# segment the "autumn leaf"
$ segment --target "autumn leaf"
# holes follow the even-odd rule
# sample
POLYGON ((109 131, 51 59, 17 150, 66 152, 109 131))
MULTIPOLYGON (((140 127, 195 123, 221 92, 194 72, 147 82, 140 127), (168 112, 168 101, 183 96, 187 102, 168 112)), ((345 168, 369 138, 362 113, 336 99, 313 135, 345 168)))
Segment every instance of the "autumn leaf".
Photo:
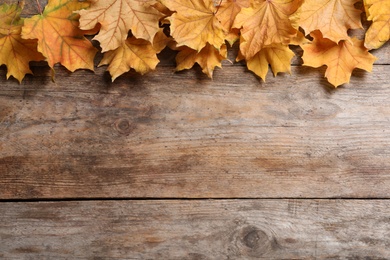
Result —
POLYGON ((250 1, 248 0, 237 0, 235 1, 230 0, 226 1, 222 1, 220 6, 217 6, 216 16, 221 23, 225 31, 227 31, 227 32, 231 30, 235 19, 237 15, 241 10, 242 8, 246 8, 250 7, 250 1))
MULTIPOLYGON (((133 36, 124 41, 116 50, 106 52, 99 66, 108 65, 107 69, 110 73, 113 81, 118 77, 128 71, 132 68, 140 74, 144 74, 150 71, 155 69, 160 60, 157 58, 157 54, 161 49, 161 45, 156 50, 153 46, 149 41, 142 39, 138 39, 133 36)), ((156 40, 161 44, 162 39, 156 40)))
POLYGON ((171 34, 177 43, 177 46, 186 46, 200 52, 206 45, 208 43, 218 49, 224 44, 225 32, 220 22, 215 15, 216 8, 213 4, 213 0, 201 0, 197 1, 189 0, 159 0, 172 11, 176 11, 173 15, 169 17, 171 34))
POLYGON ((84 36, 84 32, 78 28, 78 24, 79 15, 73 12, 89 6, 88 2, 81 2, 77 0, 50 0, 42 13, 26 19, 22 31, 22 38, 27 39, 38 39, 38 51, 42 53, 46 58, 49 66, 52 68, 56 63, 60 63, 72 72, 83 68, 93 70, 94 66, 93 60, 97 50, 84 36))
POLYGON ((215 67, 221 67, 221 61, 227 58, 227 50, 226 45, 222 45, 219 50, 210 44, 206 44, 206 46, 199 52, 190 48, 185 46, 179 48, 179 52, 176 57, 176 61, 177 65, 176 70, 179 71, 192 68, 195 63, 198 63, 202 69, 202 72, 206 74, 208 77, 212 78, 215 67))
POLYGON ((324 38, 319 31, 315 31, 310 34, 313 38, 313 42, 310 44, 305 44, 301 46, 304 51, 302 58, 304 62, 304 65, 317 68, 323 65, 327 65, 327 69, 325 75, 329 82, 336 87, 349 82, 352 72, 355 68, 359 68, 371 72, 373 64, 376 59, 364 46, 363 41, 353 38, 349 41, 345 40, 339 42, 338 44, 328 39, 324 38))
POLYGON ((292 38, 296 35, 297 31, 292 25, 289 16, 295 12, 299 6, 301 2, 300 0, 261 0, 252 2, 252 6, 248 8, 242 8, 240 12, 236 17, 233 27, 237 28, 241 28, 241 35, 244 41, 240 45, 240 50, 242 54, 246 59, 250 59, 265 46, 278 43, 288 44, 292 38))
POLYGON ((294 20, 296 19, 301 28, 302 27, 307 35, 313 31, 320 30, 324 37, 329 39, 335 42, 339 42, 341 40, 349 40, 348 29, 357 29, 362 28, 361 19, 360 17, 361 11, 355 8, 354 4, 360 0, 305 0, 298 12, 290 19, 294 20))
MULTIPOLYGON (((219 1, 216 6, 217 10, 215 12, 216 17, 221 23, 225 32, 229 32, 225 36, 225 40, 229 42, 230 45, 233 45, 235 41, 239 40, 240 30, 236 28, 232 28, 235 19, 237 15, 241 10, 243 8, 247 8, 251 5, 249 0, 228 0, 226 1, 219 1)), ((217 1, 219 0, 214 0, 217 1)))
POLYGON ((166 16, 170 16, 174 13, 170 10, 164 5, 160 2, 154 2, 156 3, 152 4, 153 7, 165 16, 168 17, 166 16))
POLYGON ((103 52, 110 50, 113 50, 122 45, 122 43, 128 37, 129 29, 136 38, 144 39, 152 42, 156 34, 159 30, 159 19, 164 16, 152 6, 155 1, 125 0, 92 0, 91 7, 85 10, 79 11, 80 17, 80 29, 87 30, 94 28, 99 23, 101 27, 99 34, 94 37, 95 40, 99 41, 103 52))
POLYGON ((297 44, 303 48, 304 65, 315 67, 326 65, 327 69, 325 75, 331 84, 338 86, 348 82, 354 69, 359 68, 370 71, 375 58, 366 50, 381 47, 390 37, 390 0, 363 0, 368 20, 373 22, 366 33, 364 42, 348 37, 348 30, 361 28, 361 11, 355 6, 359 0, 170 0, 50 0, 42 13, 24 20, 20 18, 20 5, 0 5, 0 65, 5 64, 8 70, 7 77, 13 76, 21 81, 26 73, 30 73, 29 61, 45 59, 51 68, 59 62, 71 71, 81 68, 93 69, 94 65, 93 60, 97 50, 83 35, 95 34, 94 39, 100 43, 103 58, 99 65, 107 65, 113 81, 122 74, 132 69, 142 74, 155 69, 159 61, 156 55, 168 45, 177 51, 176 62, 176 71, 192 68, 196 62, 211 79, 216 66, 221 67, 222 61, 227 58, 227 42, 231 45, 239 39, 240 41, 237 60, 245 60, 248 68, 264 80, 270 67, 275 76, 281 72, 291 72, 291 60, 294 54, 288 46, 297 44))
POLYGON ((160 53, 169 43, 173 41, 171 37, 167 37, 163 31, 164 30, 160 29, 155 36, 152 43, 153 47, 156 51, 158 53, 160 53))
POLYGON ((376 49, 382 46, 386 42, 390 39, 390 0, 364 0, 364 3, 367 15, 367 19, 373 22, 366 33, 365 42, 365 47, 369 49, 376 49))
POLYGON ((9 5, 7 4, 3 4, 1 5, 0 6, 0 35, 5 35, 9 34, 10 30, 20 30, 17 28, 21 27, 22 23, 21 21, 20 14, 22 10, 20 6, 16 4, 9 5))
POLYGON ((23 24, 23 21, 20 16, 22 10, 17 4, 10 5, 4 4, 0 6, 0 65, 7 65, 7 79, 12 76, 21 82, 26 74, 32 74, 29 65, 29 61, 39 61, 45 59, 37 50, 37 40, 26 40, 21 38, 21 32, 23 24))
POLYGON ((248 69, 252 71, 261 78, 265 81, 269 66, 270 65, 273 72, 274 76, 281 72, 286 72, 291 73, 291 59, 295 56, 294 52, 290 50, 288 46, 280 43, 267 46, 261 49, 257 54, 247 61, 247 65, 248 69))

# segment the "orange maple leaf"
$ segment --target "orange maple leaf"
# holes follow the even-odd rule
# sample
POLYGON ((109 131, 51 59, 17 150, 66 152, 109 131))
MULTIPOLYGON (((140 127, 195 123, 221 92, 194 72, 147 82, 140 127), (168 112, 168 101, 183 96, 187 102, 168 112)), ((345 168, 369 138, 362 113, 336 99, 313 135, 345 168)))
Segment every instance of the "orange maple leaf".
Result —
POLYGON ((316 68, 327 64, 327 68, 325 75, 329 82, 336 87, 349 82, 352 72, 356 67, 370 72, 372 70, 373 64, 376 59, 364 46, 363 41, 353 38, 349 41, 345 40, 339 42, 338 44, 322 36, 321 32, 317 30, 310 34, 313 38, 312 44, 307 44, 301 45, 304 51, 302 58, 304 61, 304 65, 314 67, 316 68))
POLYGON ((260 50, 257 54, 247 61, 247 65, 248 69, 252 71, 261 78, 265 81, 269 66, 270 65, 275 77, 279 72, 286 72, 291 73, 291 59, 295 56, 294 52, 290 50, 288 46, 280 43, 277 44, 273 44, 265 47, 260 50))
POLYGON ((149 41, 142 39, 138 39, 133 36, 124 41, 121 46, 114 50, 106 52, 99 66, 108 65, 107 69, 110 73, 112 77, 112 81, 132 68, 140 74, 144 74, 152 70, 154 70, 159 62, 157 55, 166 45, 169 40, 161 30, 156 35, 153 42, 153 46, 149 41))
POLYGON ((151 42, 153 41, 154 37, 159 30, 159 20, 164 15, 157 10, 151 5, 156 1, 126 0, 106 0, 102 1, 96 0, 92 0, 91 7, 85 10, 78 11, 81 16, 80 21, 80 28, 86 30, 93 29, 99 22, 101 25, 100 33, 93 38, 98 41, 99 41, 103 52, 110 50, 113 50, 122 45, 122 43, 128 37, 129 29, 135 37, 147 40, 151 42))
POLYGON ((302 27, 307 35, 313 31, 320 30, 324 37, 329 39, 335 42, 339 42, 341 40, 349 40, 348 29, 357 29, 362 28, 361 19, 360 17, 361 11, 355 8, 354 4, 360 0, 305 0, 298 12, 290 19, 294 20, 296 19, 298 24, 302 27))
POLYGON ((187 46, 200 52, 206 45, 208 43, 218 49, 223 45, 225 37, 225 32, 222 25, 215 15, 216 7, 214 5, 212 0, 200 0, 196 1, 190 0, 159 0, 172 11, 176 12, 168 18, 171 24, 170 26, 171 34, 177 43, 177 46, 187 46))
POLYGON ((386 42, 390 39, 390 0, 364 0, 364 3, 367 15, 367 20, 371 21, 373 22, 366 33, 365 42, 365 46, 369 49, 376 49, 382 46, 386 42))
POLYGON ((50 0, 42 13, 29 18, 25 19, 25 23, 22 29, 22 38, 27 39, 38 39, 38 51, 42 53, 46 58, 49 66, 52 68, 56 63, 60 63, 72 72, 83 68, 93 70, 94 66, 93 60, 96 53, 97 49, 92 46, 91 42, 84 37, 85 32, 78 28, 78 24, 79 15, 73 12, 89 6, 89 3, 76 0, 50 0))
POLYGON ((301 3, 301 0, 260 0, 252 2, 252 6, 248 8, 242 8, 240 12, 236 17, 233 27, 237 28, 241 28, 241 36, 244 40, 240 45, 240 50, 242 54, 246 59, 250 59, 265 46, 278 43, 288 44, 292 38, 296 35, 297 31, 292 25, 289 16, 295 12, 301 3))
POLYGON ((227 58, 227 50, 226 45, 222 45, 219 50, 210 44, 206 44, 206 46, 199 52, 188 47, 184 46, 177 48, 180 50, 176 57, 176 61, 177 65, 176 70, 179 71, 192 68, 195 63, 198 63, 202 69, 202 72, 206 74, 208 77, 212 78, 215 67, 221 67, 221 61, 227 58))
POLYGON ((29 61, 39 61, 45 59, 37 50, 37 40, 26 40, 21 38, 21 33, 23 22, 20 18, 20 14, 22 10, 17 4, 10 5, 4 4, 0 6, 0 65, 6 64, 7 68, 7 79, 12 76, 21 82, 26 74, 32 74, 29 65, 29 61))

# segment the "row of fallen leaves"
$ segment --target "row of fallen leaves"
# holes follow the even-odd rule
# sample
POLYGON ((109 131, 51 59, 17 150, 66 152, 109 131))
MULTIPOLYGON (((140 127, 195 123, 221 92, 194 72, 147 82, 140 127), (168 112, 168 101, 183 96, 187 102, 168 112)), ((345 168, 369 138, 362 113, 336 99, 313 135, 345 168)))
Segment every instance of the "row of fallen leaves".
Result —
POLYGON ((227 58, 227 46, 239 40, 239 52, 236 61, 245 60, 248 68, 265 81, 269 66, 275 75, 280 72, 290 72, 291 59, 296 55, 289 49, 290 45, 299 45, 303 50, 303 65, 314 67, 327 66, 325 76, 331 84, 336 87, 349 81, 352 72, 356 67, 370 72, 376 58, 368 51, 379 47, 389 40, 390 32, 390 0, 364 0, 361 10, 355 7, 360 0, 161 0, 49 0, 42 13, 24 19, 20 17, 25 1, 18 1, 18 4, 0 4, 0 65, 7 65, 7 79, 12 76, 21 82, 27 73, 32 73, 28 62, 45 60, 54 72, 54 64, 60 63, 72 72, 78 69, 94 69, 94 57, 98 51, 85 36, 95 35, 93 39, 99 42, 101 50, 104 54, 99 66, 106 65, 112 77, 112 81, 132 68, 142 74, 154 70, 159 62, 157 54, 167 47, 177 51, 176 60, 178 70, 190 69, 195 63, 199 64, 205 74, 211 77, 216 66, 221 67, 221 62, 227 58), (347 32, 351 29, 363 29, 361 22, 362 11, 372 23, 366 32, 364 41, 350 37, 347 32))

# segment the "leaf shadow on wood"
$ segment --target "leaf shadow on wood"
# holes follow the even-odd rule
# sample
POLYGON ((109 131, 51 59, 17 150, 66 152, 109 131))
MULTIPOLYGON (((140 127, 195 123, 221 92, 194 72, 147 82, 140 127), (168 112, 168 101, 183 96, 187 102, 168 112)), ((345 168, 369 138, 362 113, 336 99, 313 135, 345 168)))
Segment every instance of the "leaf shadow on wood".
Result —
POLYGON ((165 66, 170 66, 168 67, 175 66, 176 62, 175 60, 178 53, 178 51, 173 50, 166 47, 165 49, 160 52, 157 56, 160 61, 158 65, 158 67, 165 66))
MULTIPOLYGON (((370 72, 368 72, 362 69, 358 69, 358 68, 353 70, 351 75, 351 79, 348 85, 347 83, 346 86, 351 85, 349 86, 353 86, 354 82, 359 82, 361 85, 364 81, 367 85, 371 84, 369 82, 370 72)), ((373 71, 375 68, 374 66, 373 71)))
MULTIPOLYGON (((194 80, 194 84, 199 85, 204 85, 205 80, 206 81, 208 81, 212 82, 213 80, 213 79, 208 77, 207 75, 203 73, 201 68, 197 63, 190 69, 179 71, 175 71, 174 69, 174 73, 184 78, 193 78, 194 80), (191 73, 191 75, 188 74, 191 73)), ((214 70, 214 74, 216 71, 217 70, 214 70)))
POLYGON ((387 41, 383 46, 378 49, 376 49, 370 50, 370 53, 377 57, 377 59, 374 64, 389 65, 390 65, 390 58, 389 60, 390 55, 390 51, 388 51, 390 46, 390 41, 387 41))
MULTIPOLYGON (((143 76, 132 69, 117 78, 113 83, 110 73, 107 71, 102 71, 96 72, 97 76, 101 78, 100 82, 94 86, 99 89, 99 93, 104 94, 109 94, 113 90, 122 92, 122 90, 125 92, 131 91, 132 92, 143 92, 147 95, 150 91, 148 82, 150 79, 147 74, 143 76)), ((101 68, 98 68, 98 70, 106 70, 106 66, 101 68)), ((149 72, 152 73, 154 72, 149 72)))
POLYGON ((336 89, 333 85, 329 83, 324 75, 325 75, 326 66, 325 65, 319 68, 314 68, 306 66, 295 66, 296 69, 292 72, 298 80, 300 82, 302 82, 302 84, 310 85, 312 83, 313 87, 317 87, 321 86, 328 94, 332 94, 336 93, 336 89), (313 83, 313 79, 315 80, 313 83), (312 75, 315 74, 315 76, 312 75))
POLYGON ((42 90, 48 85, 52 83, 51 76, 47 76, 52 74, 51 69, 47 66, 46 62, 41 62, 34 64, 33 62, 30 68, 33 74, 27 74, 20 85, 23 86, 24 92, 23 98, 36 96, 34 95, 38 93, 38 92, 42 90))

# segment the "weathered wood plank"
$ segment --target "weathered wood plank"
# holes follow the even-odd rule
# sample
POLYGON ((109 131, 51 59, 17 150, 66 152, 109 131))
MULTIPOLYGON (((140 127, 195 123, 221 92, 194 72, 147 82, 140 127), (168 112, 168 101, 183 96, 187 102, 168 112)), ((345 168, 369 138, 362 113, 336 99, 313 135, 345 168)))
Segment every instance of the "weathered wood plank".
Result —
POLYGON ((294 66, 292 75, 270 76, 267 83, 261 83, 243 68, 234 66, 217 72, 213 81, 193 70, 177 74, 164 67, 146 76, 128 73, 113 84, 108 79, 96 81, 90 72, 78 71, 69 78, 64 70, 58 70, 59 81, 51 83, 46 74, 30 77, 21 85, 6 81, 0 89, 0 199, 30 198, 137 197, 227 198, 244 197, 258 198, 281 197, 350 197, 357 198, 390 197, 390 96, 389 67, 377 65, 373 75, 358 70, 350 85, 333 91, 315 69, 294 66))
POLYGON ((0 257, 4 259, 108 259, 272 259, 390 259, 390 201, 370 200, 211 200, 194 201, 180 200, 142 201, 112 201, 0 203, 0 257))

